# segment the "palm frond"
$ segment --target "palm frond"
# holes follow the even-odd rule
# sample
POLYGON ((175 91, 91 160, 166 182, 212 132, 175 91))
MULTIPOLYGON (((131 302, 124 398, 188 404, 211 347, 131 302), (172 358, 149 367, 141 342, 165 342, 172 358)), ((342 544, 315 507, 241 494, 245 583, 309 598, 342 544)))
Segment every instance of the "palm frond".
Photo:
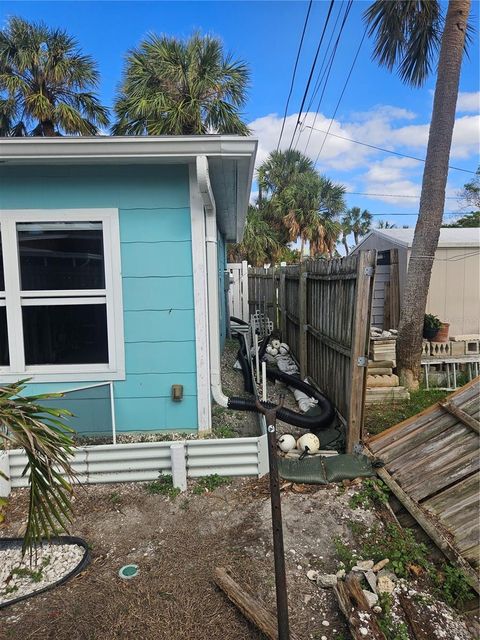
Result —
POLYGON ((39 403, 47 400, 61 397, 63 394, 45 394, 34 396, 22 396, 28 380, 0 386, 0 439, 10 447, 24 448, 28 462, 22 474, 28 474, 30 491, 27 523, 23 541, 23 552, 32 552, 42 541, 67 529, 71 516, 71 483, 74 478, 74 473, 71 466, 74 444, 72 437, 74 430, 65 424, 64 420, 73 415, 65 409, 49 407, 39 403))

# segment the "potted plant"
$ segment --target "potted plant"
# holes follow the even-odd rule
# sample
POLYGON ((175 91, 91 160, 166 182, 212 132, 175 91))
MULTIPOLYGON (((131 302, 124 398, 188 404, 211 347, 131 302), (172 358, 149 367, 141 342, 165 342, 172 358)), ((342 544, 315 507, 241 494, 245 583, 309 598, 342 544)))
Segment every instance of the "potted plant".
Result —
POLYGON ((440 328, 442 324, 438 317, 432 314, 425 314, 424 318, 423 333, 424 338, 431 341, 435 339, 440 328))

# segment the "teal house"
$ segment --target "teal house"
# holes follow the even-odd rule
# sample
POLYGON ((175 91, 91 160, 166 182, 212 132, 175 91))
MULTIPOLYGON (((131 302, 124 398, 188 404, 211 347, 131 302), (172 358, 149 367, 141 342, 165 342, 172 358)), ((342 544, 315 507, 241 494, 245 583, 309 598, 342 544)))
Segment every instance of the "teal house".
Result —
POLYGON ((251 138, 212 135, 180 137, 10 138, 0 140, 0 383, 28 378, 31 393, 61 391, 66 395, 59 401, 76 415, 73 426, 85 435, 146 431, 210 431, 212 401, 227 405, 220 378, 220 355, 229 316, 225 301, 226 242, 241 240, 250 193, 257 143, 251 138))

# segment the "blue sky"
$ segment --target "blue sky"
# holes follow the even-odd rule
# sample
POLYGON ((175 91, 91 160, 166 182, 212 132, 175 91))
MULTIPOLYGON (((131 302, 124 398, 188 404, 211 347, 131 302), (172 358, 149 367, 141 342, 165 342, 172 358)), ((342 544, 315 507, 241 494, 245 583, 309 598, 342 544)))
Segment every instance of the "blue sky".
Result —
MULTIPOLYGON (((102 101, 110 107, 121 75, 125 53, 151 31, 186 37, 195 29, 220 36, 227 50, 250 64, 252 75, 248 101, 244 111, 246 120, 259 140, 259 162, 276 147, 294 62, 308 2, 256 2, 151 2, 83 1, 69 2, 17 1, 1 0, 0 20, 3 25, 10 14, 32 20, 42 20, 51 26, 62 27, 77 38, 83 50, 98 61, 102 79, 100 92, 102 101)), ((379 68, 371 59, 372 43, 366 38, 331 129, 333 133, 415 156, 424 156, 434 89, 433 76, 421 90, 405 87, 397 76, 379 68)), ((419 193, 423 164, 415 161, 379 152, 329 136, 319 158, 318 168, 328 176, 346 185, 348 191, 381 194, 398 194, 403 197, 347 195, 348 205, 366 207, 380 218, 395 222, 398 226, 415 223, 416 197, 419 193)), ((469 170, 476 170, 479 153, 479 38, 477 33, 463 66, 451 164, 469 170)), ((364 29, 361 16, 368 2, 355 0, 343 34, 315 126, 325 130, 328 126, 364 29)), ((315 51, 328 8, 328 2, 317 1, 313 4, 289 111, 282 146, 288 146, 315 51)), ((456 193, 470 177, 466 172, 450 171, 445 211, 458 211, 456 193)), ((308 154, 315 160, 325 135, 314 131, 307 149, 308 154)), ((304 128, 297 148, 304 150, 310 129, 304 128)), ((336 0, 331 25, 346 4, 336 0)), ((478 25, 479 3, 472 2, 472 21, 478 25)), ((313 124, 315 104, 303 119, 305 124, 313 124)))

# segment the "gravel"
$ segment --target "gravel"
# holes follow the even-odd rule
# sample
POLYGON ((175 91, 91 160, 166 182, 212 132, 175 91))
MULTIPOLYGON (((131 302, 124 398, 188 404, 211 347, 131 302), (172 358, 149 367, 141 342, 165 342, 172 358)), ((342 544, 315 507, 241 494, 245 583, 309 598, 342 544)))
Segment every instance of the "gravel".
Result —
POLYGON ((83 558, 85 550, 82 546, 74 544, 47 544, 37 550, 33 555, 31 562, 28 553, 22 558, 21 548, 16 544, 3 543, 0 549, 0 604, 37 591, 55 583, 73 570, 83 558))

